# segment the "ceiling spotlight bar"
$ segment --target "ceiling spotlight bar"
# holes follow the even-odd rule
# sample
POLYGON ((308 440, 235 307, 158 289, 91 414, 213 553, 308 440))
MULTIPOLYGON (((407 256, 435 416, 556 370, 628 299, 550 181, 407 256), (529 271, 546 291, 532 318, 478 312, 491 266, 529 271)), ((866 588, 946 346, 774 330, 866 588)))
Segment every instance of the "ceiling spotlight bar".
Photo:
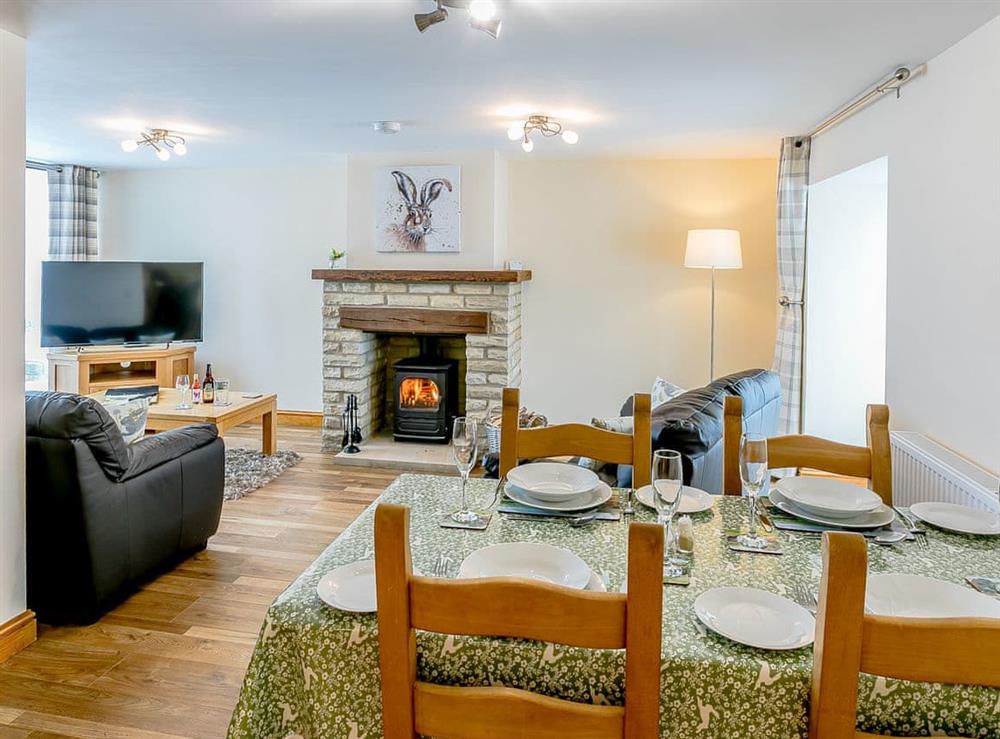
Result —
POLYGON ((469 14, 469 24, 471 28, 485 32, 496 40, 500 33, 502 22, 497 16, 497 9, 494 0, 436 0, 436 8, 431 12, 414 14, 414 19, 417 29, 422 33, 431 26, 446 21, 449 15, 447 8, 467 10, 469 14))
POLYGON ((170 159, 172 153, 183 157, 187 152, 185 139, 179 135, 166 129, 154 128, 139 134, 138 138, 122 140, 121 145, 122 150, 128 153, 136 151, 140 146, 150 146, 155 153, 156 157, 162 161, 166 161, 170 159))
POLYGON ((549 116, 541 115, 531 115, 523 123, 515 123, 508 129, 507 136, 512 141, 521 141, 521 147, 526 153, 530 153, 535 147, 530 135, 537 133, 545 137, 560 136, 566 144, 576 144, 579 140, 579 135, 574 131, 564 128, 562 124, 549 116))

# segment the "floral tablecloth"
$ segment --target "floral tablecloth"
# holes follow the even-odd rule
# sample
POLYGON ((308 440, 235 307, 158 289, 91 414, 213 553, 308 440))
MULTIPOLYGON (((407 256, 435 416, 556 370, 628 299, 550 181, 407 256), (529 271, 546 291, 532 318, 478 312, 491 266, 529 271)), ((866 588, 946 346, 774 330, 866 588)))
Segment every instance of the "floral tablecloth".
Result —
MULTIPOLYGON (((812 648, 783 652, 763 651, 739 645, 705 630, 693 617, 692 601, 703 591, 717 586, 754 586, 785 595, 797 581, 816 589, 820 575, 819 539, 783 532, 783 556, 732 552, 725 547, 724 532, 745 522, 746 502, 739 498, 718 498, 712 510, 694 516, 696 549, 690 586, 665 586, 661 683, 661 737, 675 739, 696 737, 784 739, 806 736, 812 648)), ((229 737, 374 739, 382 735, 376 615, 341 612, 324 605, 315 592, 317 581, 332 568, 373 555, 373 504, 269 607, 229 729, 229 737)), ((419 679, 448 684, 513 686, 583 702, 620 704, 623 697, 623 652, 588 651, 531 641, 446 636, 420 632, 418 636, 419 679)), ((459 490, 457 478, 403 474, 379 499, 410 506, 413 560, 416 571, 429 572, 442 551, 449 555, 455 567, 469 553, 488 544, 512 541, 545 541, 572 549, 617 589, 625 578, 626 526, 610 521, 575 530, 564 523, 508 521, 496 513, 487 531, 475 532, 439 528, 438 515, 457 506, 459 490)), ((978 688, 915 684, 864 675, 860 688, 859 727, 877 734, 891 726, 898 736, 952 735, 1000 738, 1000 691, 978 688)), ((869 546, 870 571, 925 574, 956 582, 971 574, 1000 575, 1000 546, 995 539, 978 539, 932 531, 929 548, 910 544, 891 547, 869 546)), ((473 479, 469 489, 484 502, 492 496, 493 482, 473 479)), ((653 520, 652 511, 641 511, 639 520, 653 520)))

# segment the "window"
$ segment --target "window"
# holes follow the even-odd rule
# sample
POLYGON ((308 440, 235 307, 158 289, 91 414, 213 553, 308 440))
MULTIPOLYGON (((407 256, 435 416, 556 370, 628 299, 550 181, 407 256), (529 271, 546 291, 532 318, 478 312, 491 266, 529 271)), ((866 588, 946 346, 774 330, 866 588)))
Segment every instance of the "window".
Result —
POLYGON ((41 264, 47 257, 48 249, 48 174, 45 170, 25 169, 25 176, 25 390, 43 390, 48 388, 46 355, 40 344, 40 318, 41 264))

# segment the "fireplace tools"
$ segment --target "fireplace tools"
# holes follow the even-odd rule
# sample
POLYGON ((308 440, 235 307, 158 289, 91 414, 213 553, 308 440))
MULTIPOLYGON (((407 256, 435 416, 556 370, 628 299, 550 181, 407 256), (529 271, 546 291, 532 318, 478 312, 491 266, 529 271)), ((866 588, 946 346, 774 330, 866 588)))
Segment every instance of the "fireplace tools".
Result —
POLYGON ((362 436, 358 421, 357 413, 358 409, 357 396, 353 394, 348 397, 345 410, 342 414, 342 419, 344 432, 342 442, 343 452, 350 454, 354 454, 361 451, 357 445, 362 441, 362 436))

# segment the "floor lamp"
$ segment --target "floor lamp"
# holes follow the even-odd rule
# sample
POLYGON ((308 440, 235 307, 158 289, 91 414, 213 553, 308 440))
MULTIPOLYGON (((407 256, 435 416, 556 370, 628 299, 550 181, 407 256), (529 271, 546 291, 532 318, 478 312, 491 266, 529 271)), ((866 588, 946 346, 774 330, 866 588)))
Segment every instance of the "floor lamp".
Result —
POLYGON ((688 231, 684 266, 690 268, 711 269, 711 273, 710 365, 709 382, 715 379, 714 361, 715 351, 715 273, 717 269, 742 269, 742 256, 740 231, 728 229, 697 229, 688 231))

